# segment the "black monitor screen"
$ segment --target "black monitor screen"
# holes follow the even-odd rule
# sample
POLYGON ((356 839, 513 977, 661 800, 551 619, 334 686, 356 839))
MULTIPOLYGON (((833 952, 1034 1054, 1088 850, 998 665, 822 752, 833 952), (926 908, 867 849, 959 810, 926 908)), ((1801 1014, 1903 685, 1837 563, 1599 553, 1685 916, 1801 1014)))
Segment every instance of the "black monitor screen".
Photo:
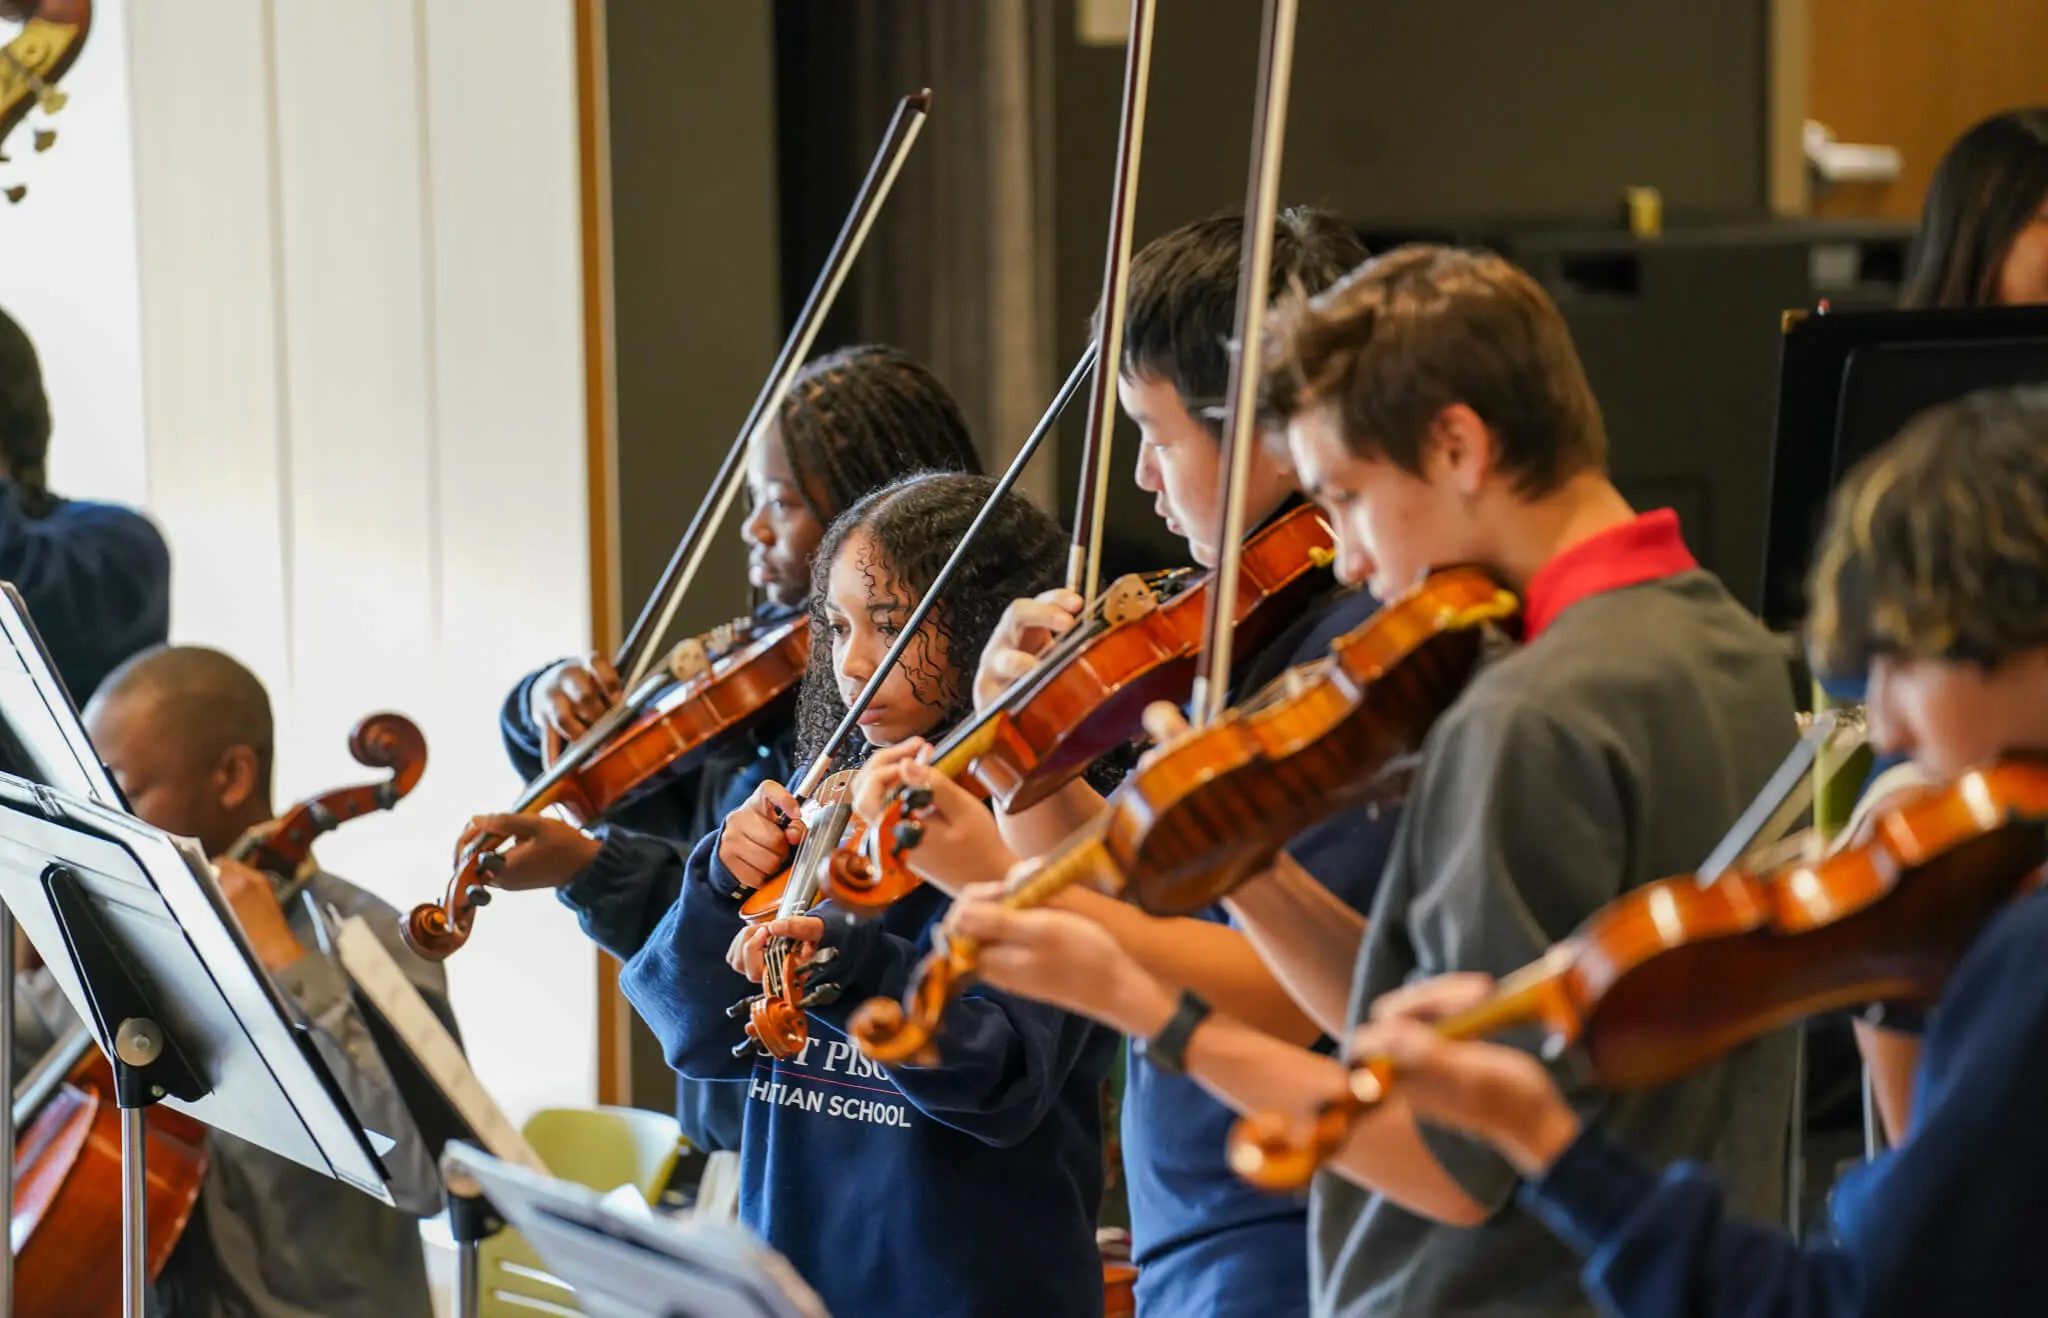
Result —
POLYGON ((1930 407, 1984 388, 2048 382, 2048 307, 1926 311, 1853 312, 1811 316, 1788 328, 1783 346, 1777 431, 1774 450, 1761 613, 1767 623, 1782 630, 1797 629, 1804 613, 1803 582, 1831 493, 1851 466, 1895 435, 1911 417, 1930 407))

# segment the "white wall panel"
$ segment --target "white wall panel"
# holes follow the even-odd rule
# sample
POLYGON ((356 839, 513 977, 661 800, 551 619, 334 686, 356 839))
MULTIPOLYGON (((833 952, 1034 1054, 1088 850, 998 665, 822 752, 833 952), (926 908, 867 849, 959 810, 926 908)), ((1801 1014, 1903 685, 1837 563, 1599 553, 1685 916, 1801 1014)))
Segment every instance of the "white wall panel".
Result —
MULTIPOLYGON (((564 0, 424 0, 420 8, 425 103, 431 359, 435 368, 430 424, 436 443, 430 516, 443 586, 437 620, 443 659, 433 708, 468 734, 451 739, 413 819, 435 825, 431 856, 440 861, 467 814, 504 808, 518 787, 494 735, 501 699, 514 680, 541 662, 586 645, 589 600, 577 123, 573 15, 564 0)), ((497 1064, 506 1101, 534 1105, 562 1098, 564 1080, 586 1086, 595 1074, 596 964, 565 908, 544 893, 499 900, 481 916, 476 950, 498 941, 529 955, 482 962, 458 984, 466 1019, 492 1013, 517 1024, 516 1048, 497 1064), (545 1069, 518 1066, 520 1056, 549 1058, 545 1069)))
POLYGON ((282 373, 285 324, 279 292, 268 26, 264 0, 180 0, 176 7, 158 1, 137 5, 132 16, 135 165, 140 268, 149 508, 172 548, 172 626, 175 639, 210 644, 236 655, 264 680, 281 710, 291 707, 290 614, 287 603, 286 381, 282 373))
MULTIPOLYGON (((468 814, 502 807, 518 786, 497 744, 496 706, 513 679, 539 662, 589 643, 573 31, 568 0, 366 0, 347 6, 280 0, 137 0, 133 53, 150 506, 173 542, 176 640, 219 644, 249 661, 270 685, 279 720, 279 802, 366 776, 344 751, 350 725, 376 708, 400 709, 426 730, 431 760, 421 787, 392 814, 354 822, 321 845, 326 863, 401 908, 442 891, 453 837, 468 814)), ((449 963, 458 1011, 478 1073, 517 1120, 536 1108, 594 1098, 594 953, 556 901, 536 895, 502 900, 482 916, 476 941, 449 963)))

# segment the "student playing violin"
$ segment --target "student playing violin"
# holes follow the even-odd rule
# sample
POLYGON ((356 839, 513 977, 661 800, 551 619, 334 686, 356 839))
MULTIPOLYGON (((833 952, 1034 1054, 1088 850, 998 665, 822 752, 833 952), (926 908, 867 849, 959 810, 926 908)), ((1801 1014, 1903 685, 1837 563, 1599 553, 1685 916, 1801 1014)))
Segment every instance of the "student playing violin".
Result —
MULTIPOLYGON (((1486 994, 1484 976, 1437 978, 1381 998, 1354 1046, 1395 1063, 1395 1084, 1410 1111, 1499 1148, 1525 1179, 1520 1198, 1585 1260, 1584 1284, 1607 1313, 1633 1315, 2011 1315, 2039 1313, 2048 1294, 2048 1263, 2036 1240, 2048 1192, 2048 1155, 2039 1120, 2048 1085, 2048 983, 2041 956, 2048 939, 2048 894, 2037 887, 1991 919, 1961 959, 1929 1020, 1911 1124, 1900 1146, 1850 1172, 1832 1197, 1832 1235, 1804 1243, 1732 1209, 1725 1188, 1710 1169, 1686 1163, 1660 1175, 1568 1104, 1549 1074, 1524 1053, 1492 1043, 1444 1043, 1425 1023, 1486 994)), ((1838 494, 1812 577, 1808 646, 1817 668, 1841 676, 1868 676, 1870 733, 1882 751, 1907 755, 1937 781, 1998 756, 2048 751, 2048 418, 2048 391, 1991 391, 1927 412, 1854 470, 1838 494)))
MULTIPOLYGON (((782 622, 807 608, 815 549, 834 515, 904 473, 925 470, 979 472, 979 463, 960 409, 929 370, 892 348, 861 345, 809 361, 800 371, 774 423, 760 430, 749 449, 745 478, 752 508, 739 527, 749 551, 749 580, 765 597, 753 617, 764 626, 782 622)), ((712 751, 705 763, 618 810, 612 821, 583 832, 557 819, 534 815, 488 815, 474 819, 456 849, 480 831, 515 838, 493 883, 508 888, 557 887, 589 937, 623 960, 634 954, 677 896, 678 860, 764 780, 788 778, 796 729, 792 717, 759 720, 712 751)), ((528 779, 540 773, 546 737, 572 741, 619 698, 619 679, 605 656, 592 653, 552 665, 523 679, 508 696, 500 719, 504 743, 515 768, 528 779)), ((687 1138, 704 1151, 737 1149, 743 1095, 737 1087, 678 1081, 678 1114, 687 1138)))
MULTIPOLYGON (((1307 1315, 1306 1204, 1245 1185, 1225 1164, 1223 1139, 1234 1115, 1186 1078, 1136 1058, 1128 1068, 1122 1113, 1122 1152, 1128 1192, 1139 1312, 1149 1315, 1307 1315)), ((1234 213, 1190 224, 1158 238, 1135 255, 1130 270, 1119 399, 1142 436, 1134 479, 1199 564, 1214 566, 1219 532, 1220 401, 1225 393, 1244 224, 1234 213)), ((1156 919, 1092 891, 1074 890, 1057 903, 1096 920, 1162 980, 1194 989, 1281 1038, 1328 1047, 1322 1030, 1293 1000, 1221 906, 1189 919, 1156 919)), ((1000 837, 986 810, 949 782, 909 863, 925 877, 951 889, 1001 874, 1016 854, 1037 855, 1104 807, 1102 796, 1078 781, 1038 808, 1000 819, 1000 837)), ((1288 862, 1311 872, 1332 895, 1333 918, 1356 940, 1385 856, 1393 818, 1360 811, 1349 813, 1290 842, 1288 862)), ((1271 291, 1328 286, 1365 256, 1356 234, 1331 213, 1295 207, 1282 213, 1276 225, 1271 291)), ((1012 604, 981 659, 975 697, 984 704, 1037 663, 1039 653, 1074 624, 1081 601, 1059 589, 1012 604)), ((1362 622, 1376 606, 1370 594, 1342 591, 1333 579, 1295 624, 1259 649, 1238 656, 1235 690, 1251 691, 1282 668, 1323 654, 1330 640, 1362 622)), ((1301 503, 1300 484, 1283 454, 1257 454, 1246 523, 1257 526, 1301 503)), ((861 783, 858 807, 872 816, 906 772, 925 781, 909 760, 922 742, 881 753, 861 783)), ((1342 1027, 1340 998, 1332 1028, 1342 1027)))
MULTIPOLYGON (((1462 968, 1501 974, 1524 965, 1621 891, 1697 865, 1775 769, 1795 733, 1786 666, 1769 636, 1687 552, 1672 513, 1635 514, 1606 477, 1604 426, 1560 313, 1535 282, 1495 256, 1418 245, 1373 260, 1325 294, 1280 309, 1265 385, 1270 423, 1284 430, 1297 472, 1336 526, 1340 575, 1384 593, 1406 588, 1432 566, 1476 565, 1494 572, 1524 598, 1524 644, 1481 670, 1428 736, 1363 939, 1329 917, 1332 902, 1299 872, 1282 866, 1237 891, 1234 910, 1286 981, 1312 1003, 1344 998, 1353 1021, 1375 997, 1415 976, 1462 968)), ((1395 1104, 1362 1122, 1314 1187, 1310 1217, 1321 1314, 1578 1313, 1586 1308, 1574 1260, 1537 1221, 1513 1206, 1514 1169, 1494 1151, 1395 1104)), ((1343 1082, 1343 1067, 1205 1001, 1121 951, 1100 926, 1057 910, 1011 912, 982 899, 960 903, 952 924, 982 943, 985 980, 1112 1023, 1237 1108, 1299 1115, 1343 1082)), ((1651 1160, 1711 1159, 1748 1208, 1778 1210, 1791 1086, 1790 1041, 1776 1038, 1654 1094, 1580 1100, 1584 1116, 1651 1160)))
MULTIPOLYGON (((799 804, 780 782, 766 781, 677 867, 681 895, 621 975, 624 990, 685 1076, 746 1079, 739 1217, 789 1258, 836 1314, 1029 1315, 1100 1313, 1104 1286, 1093 1226, 1103 1184, 1098 1093, 1116 1046, 1113 1036, 1076 1016, 997 992, 975 992, 949 1017, 934 1065, 884 1069, 863 1061, 846 1039, 846 1016, 869 995, 900 993, 946 898, 920 888, 870 924, 842 926, 804 915, 748 929, 739 902, 785 867, 802 835, 799 804), (799 940, 811 987, 836 986, 838 1001, 811 1008, 809 1043, 788 1062, 733 1055, 745 1037, 727 1009, 753 993, 769 936, 799 940)), ((812 594, 812 657, 799 700, 799 756, 807 759, 827 740, 994 485, 987 478, 924 473, 866 496, 835 521, 818 549, 812 594)), ((850 757, 942 730, 968 709, 969 658, 980 653, 1007 602, 1057 581, 1067 546, 1055 523, 1018 497, 1006 496, 967 553, 959 572, 862 717, 850 757)))

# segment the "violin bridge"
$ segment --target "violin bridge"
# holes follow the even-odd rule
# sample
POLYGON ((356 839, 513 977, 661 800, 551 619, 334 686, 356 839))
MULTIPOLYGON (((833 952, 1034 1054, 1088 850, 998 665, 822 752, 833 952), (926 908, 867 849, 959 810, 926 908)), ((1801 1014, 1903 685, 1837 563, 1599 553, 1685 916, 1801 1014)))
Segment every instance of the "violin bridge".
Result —
POLYGON ((1158 606, 1158 597, 1143 577, 1137 574, 1128 574, 1117 579, 1104 591, 1101 602, 1101 615, 1105 623, 1115 626, 1141 618, 1153 612, 1158 606))
POLYGON ((672 678, 679 683, 687 683, 709 675, 711 668, 710 652, 701 638, 692 637, 678 643, 668 657, 667 666, 672 678))

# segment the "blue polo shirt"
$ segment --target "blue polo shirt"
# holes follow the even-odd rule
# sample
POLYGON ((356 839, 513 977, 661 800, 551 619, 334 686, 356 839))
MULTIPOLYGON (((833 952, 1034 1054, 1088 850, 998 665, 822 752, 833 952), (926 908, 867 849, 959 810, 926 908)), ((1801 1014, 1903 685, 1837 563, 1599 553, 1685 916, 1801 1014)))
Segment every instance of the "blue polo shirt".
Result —
MULTIPOLYGON (((1140 1313, 1168 1318, 1187 1315, 1281 1318, 1310 1312, 1306 1196, 1277 1196, 1255 1189, 1233 1173, 1225 1161, 1226 1138, 1236 1114, 1188 1079, 1165 1073, 1134 1055, 1129 1063, 1123 1107, 1122 1140, 1140 1313)), ((1361 912, 1370 906, 1388 852, 1397 812, 1359 808, 1335 816, 1297 836, 1286 848, 1291 858, 1332 892, 1361 912)), ((1325 656, 1332 641, 1369 619, 1378 603, 1364 591, 1330 597, 1244 665, 1236 691, 1249 694, 1285 668, 1325 656)), ((1196 917, 1228 924, 1221 905, 1196 917)))

